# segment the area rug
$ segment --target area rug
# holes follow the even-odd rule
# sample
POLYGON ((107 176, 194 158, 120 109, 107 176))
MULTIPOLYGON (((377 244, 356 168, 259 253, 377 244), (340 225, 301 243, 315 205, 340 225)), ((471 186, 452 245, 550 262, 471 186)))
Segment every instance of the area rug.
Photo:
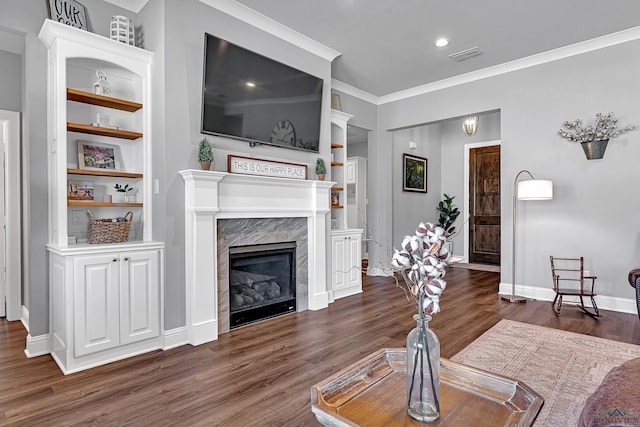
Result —
POLYGON ((485 271, 494 272, 500 272, 500 266, 472 263, 454 263, 451 267, 457 268, 461 268, 465 269, 485 271))
POLYGON ((598 386, 610 370, 626 361, 640 356, 640 346, 508 320, 501 321, 453 357, 450 359, 522 381, 546 399, 534 426, 575 426, 586 399, 598 386))

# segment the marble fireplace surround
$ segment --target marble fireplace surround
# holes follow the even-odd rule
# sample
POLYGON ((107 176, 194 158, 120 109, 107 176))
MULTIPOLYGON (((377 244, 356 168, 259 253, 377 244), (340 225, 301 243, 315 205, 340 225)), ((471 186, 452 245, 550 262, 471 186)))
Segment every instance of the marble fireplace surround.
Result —
POLYGON ((333 182, 257 176, 198 170, 179 171, 185 182, 185 264, 186 324, 189 344, 197 345, 217 339, 221 329, 221 317, 219 300, 218 259, 218 220, 225 219, 258 218, 306 218, 307 246, 307 280, 306 301, 298 304, 313 311, 328 307, 327 281, 327 252, 328 240, 327 215, 330 211, 329 194, 333 182))
POLYGON ((255 218, 219 219, 217 230, 217 248, 218 258, 217 263, 218 271, 217 278, 218 288, 219 332, 224 333, 230 331, 229 270, 229 247, 273 243, 296 242, 296 311, 305 311, 308 306, 308 275, 307 218, 297 218, 255 218))

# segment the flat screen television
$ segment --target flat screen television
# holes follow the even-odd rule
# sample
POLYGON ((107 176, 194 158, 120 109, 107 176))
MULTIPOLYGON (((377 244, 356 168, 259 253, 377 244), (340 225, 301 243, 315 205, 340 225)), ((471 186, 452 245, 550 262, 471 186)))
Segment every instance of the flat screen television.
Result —
POLYGON ((210 34, 205 33, 203 92, 202 99, 202 133, 226 136, 252 143, 267 144, 294 149, 318 152, 322 104, 323 79, 314 76, 233 44, 210 34))

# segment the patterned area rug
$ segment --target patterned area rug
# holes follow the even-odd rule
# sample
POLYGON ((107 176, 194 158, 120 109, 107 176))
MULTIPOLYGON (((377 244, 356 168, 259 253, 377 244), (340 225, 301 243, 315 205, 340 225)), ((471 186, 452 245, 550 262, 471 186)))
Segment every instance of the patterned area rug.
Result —
POLYGON ((500 272, 500 266, 472 263, 454 263, 451 267, 457 268, 461 268, 473 270, 477 270, 495 272, 500 272))
POLYGON ((598 386, 610 370, 626 361, 640 356, 640 346, 564 331, 507 320, 502 320, 451 359, 502 375, 523 381, 543 397, 545 401, 534 426, 575 426, 586 399, 598 386))

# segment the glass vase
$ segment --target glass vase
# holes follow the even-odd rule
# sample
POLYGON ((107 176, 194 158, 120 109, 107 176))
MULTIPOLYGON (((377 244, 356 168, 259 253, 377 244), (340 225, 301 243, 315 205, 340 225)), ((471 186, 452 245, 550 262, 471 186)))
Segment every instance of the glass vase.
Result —
POLYGON ((432 317, 422 314, 413 316, 417 323, 417 327, 410 331, 407 337, 407 387, 408 413, 411 418, 421 422, 434 422, 440 418, 440 363, 440 344, 436 334, 427 326, 432 317))

